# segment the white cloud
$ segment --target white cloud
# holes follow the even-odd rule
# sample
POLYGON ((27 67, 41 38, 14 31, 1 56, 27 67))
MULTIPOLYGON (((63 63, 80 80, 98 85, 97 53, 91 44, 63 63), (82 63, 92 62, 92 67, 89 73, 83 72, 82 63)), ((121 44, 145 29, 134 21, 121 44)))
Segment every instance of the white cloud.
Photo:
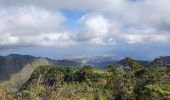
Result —
POLYGON ((168 42, 170 40, 170 36, 168 35, 162 35, 148 34, 140 35, 142 34, 123 34, 125 35, 120 35, 119 37, 119 41, 122 41, 130 44, 139 43, 145 43, 152 42, 150 43, 155 42, 159 42, 157 43, 164 42, 168 42))
POLYGON ((6 9, 0 9, 0 26, 2 26, 2 28, 0 30, 1 33, 4 33, 10 31, 19 31, 26 30, 43 31, 47 29, 50 29, 55 27, 58 26, 65 21, 65 19, 63 15, 59 12, 52 12, 41 9, 40 9, 33 7, 24 7, 24 8, 6 9))
POLYGON ((81 27, 81 28, 78 32, 78 33, 75 38, 76 38, 76 41, 82 43, 82 42, 92 44, 99 44, 103 45, 108 44, 114 44, 111 42, 113 42, 110 38, 109 36, 111 35, 110 30, 112 26, 109 19, 105 18, 106 17, 100 14, 87 14, 83 16, 79 19, 79 20, 81 27))
POLYGON ((60 12, 56 11, 55 12, 51 11, 46 11, 46 10, 33 7, 23 7, 25 8, 20 8, 10 9, 12 8, 6 9, 0 9, 0 28, 0 46, 8 47, 9 46, 37 46, 35 45, 42 46, 59 46, 66 45, 70 42, 69 40, 71 37, 71 35, 67 32, 63 30, 62 29, 62 24, 65 20, 65 18, 60 12))
POLYGON ((12 34, 2 34, 0 37, 1 42, 0 40, 0 46, 13 45, 17 43, 18 43, 18 37, 12 36, 10 35, 12 34))
POLYGON ((40 46, 65 46, 71 43, 72 43, 70 34, 69 34, 65 32, 61 33, 50 33, 46 34, 44 33, 34 36, 24 36, 20 37, 20 42, 26 45, 30 45, 31 43, 31 45, 40 46))
POLYGON ((86 28, 84 30, 88 31, 86 32, 84 33, 87 34, 85 33, 89 34, 87 33, 95 34, 95 36, 102 36, 107 35, 109 31, 110 23, 106 18, 103 17, 105 16, 99 15, 86 15, 82 17, 80 21, 80 23, 81 23, 85 26, 82 28, 86 28))
MULTIPOLYGON (((0 10, 0 40, 0 46, 5 45, 28 45, 49 46, 68 45, 74 43, 102 44, 114 44, 117 42, 123 42, 132 44, 137 43, 163 42, 170 42, 170 11, 169 0, 47 0, 49 1, 41 0, 0 0, 1 9, 0 10), (67 23, 65 17, 57 9, 63 9, 77 11, 88 12, 83 16, 79 20, 80 29, 77 28, 73 33, 72 29, 71 32, 67 30, 63 24, 64 22, 67 23)), ((71 18, 67 20, 72 20, 71 18)))
POLYGON ((88 11, 106 11, 114 8, 115 9, 122 7, 122 4, 126 2, 127 1, 129 0, 103 0, 105 1, 101 0, 73 0, 75 1, 71 0, 43 0, 44 1, 40 0, 11 0, 13 1, 9 0, 1 0, 0 3, 3 6, 9 7, 13 6, 11 7, 20 6, 31 6, 29 5, 34 6, 41 7, 49 9, 64 9, 62 8, 67 9, 75 10, 88 11))

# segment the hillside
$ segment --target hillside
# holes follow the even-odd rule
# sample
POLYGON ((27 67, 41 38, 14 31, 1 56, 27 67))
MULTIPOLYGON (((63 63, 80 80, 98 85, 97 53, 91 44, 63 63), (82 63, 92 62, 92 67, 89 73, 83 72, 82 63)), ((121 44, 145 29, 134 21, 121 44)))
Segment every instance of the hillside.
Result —
MULTIPOLYGON (((109 64, 123 65, 123 59, 121 60, 113 59, 115 58, 110 56, 108 57, 102 56, 88 57, 76 58, 68 59, 58 60, 54 60, 47 58, 40 57, 36 57, 28 55, 24 55, 13 54, 6 56, 0 56, 0 79, 1 81, 8 80, 10 79, 12 75, 18 73, 22 70, 23 70, 27 69, 26 74, 29 71, 30 74, 36 67, 36 66, 43 65, 53 65, 70 66, 74 66, 89 65, 100 67, 104 67, 108 65, 109 64), (28 67, 26 69, 26 66, 31 66, 30 68, 28 67)), ((143 65, 145 65, 149 63, 150 62, 144 61, 143 62, 143 64, 141 63, 143 65)), ((142 61, 138 61, 141 62, 142 62, 142 61)))
MULTIPOLYGON (((120 66, 124 66, 124 63, 125 59, 120 60, 116 59, 114 59, 114 57, 103 56, 87 57, 78 58, 74 58, 59 60, 54 60, 47 58, 41 57, 37 57, 26 55, 10 54, 12 55, 4 56, 0 56, 0 81, 1 81, 14 89, 14 90, 18 88, 24 83, 26 82, 32 73, 38 66, 45 65, 51 65, 70 66, 79 66, 90 65, 100 67, 105 67, 109 64, 114 64, 120 66)), ((138 60, 138 61, 143 67, 147 67, 150 64, 156 64, 159 66, 165 66, 165 65, 170 63, 170 57, 168 56, 166 57, 162 57, 156 58, 152 61, 151 62, 147 61, 142 61, 138 60)))
MULTIPOLYGON (((107 67, 104 68, 100 67, 93 67, 90 65, 84 65, 81 63, 77 63, 80 60, 75 60, 76 62, 69 60, 52 60, 48 58, 39 57, 35 57, 27 55, 15 55, 13 54, 5 57, 1 56, 0 58, 1 70, 1 75, 5 75, 1 77, 0 90, 1 94, 0 95, 0 99, 8 99, 12 98, 23 99, 50 99, 48 98, 54 99, 58 98, 63 100, 67 99, 71 100, 80 99, 85 99, 95 100, 93 99, 102 100, 114 99, 123 98, 120 100, 126 100, 124 99, 133 100, 138 100, 151 98, 151 100, 168 100, 170 97, 170 90, 169 85, 170 80, 169 73, 170 69, 169 62, 169 57, 162 57, 156 58, 150 62, 145 61, 140 61, 140 62, 128 57, 121 60, 117 60, 117 63, 113 64, 109 62, 107 67), (72 67, 70 66, 75 64, 78 65, 80 64, 82 66, 72 67), (145 64, 147 63, 147 66, 142 65, 141 62, 145 64), (62 66, 66 64, 68 66, 62 66)), ((99 63, 103 61, 101 60, 107 61, 107 59, 99 58, 101 59, 95 58, 95 60, 87 60, 95 63, 99 63)))
POLYGON ((13 88, 19 87, 24 83, 25 83, 32 73, 37 67, 37 66, 46 65, 54 65, 53 61, 47 58, 37 57, 35 57, 27 55, 20 55, 13 54, 9 55, 5 57, 1 56, 0 59, 0 80, 4 83, 13 88))
POLYGON ((106 70, 99 68, 94 68, 87 65, 81 68, 79 67, 53 66, 42 66, 37 68, 33 73, 29 79, 22 87, 18 92, 20 96, 16 98, 29 99, 40 99, 45 100, 49 99, 70 100, 78 100, 82 99, 87 100, 170 100, 170 76, 168 72, 170 67, 164 67, 164 69, 160 68, 143 69, 130 69, 131 64, 128 69, 122 69, 112 65, 108 66, 106 70), (161 75, 164 74, 164 76, 161 75))

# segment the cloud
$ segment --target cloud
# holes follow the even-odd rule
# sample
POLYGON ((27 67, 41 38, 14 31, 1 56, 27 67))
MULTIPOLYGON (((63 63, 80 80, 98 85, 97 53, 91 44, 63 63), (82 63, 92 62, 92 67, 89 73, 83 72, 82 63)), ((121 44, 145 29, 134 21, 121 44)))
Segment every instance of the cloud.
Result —
POLYGON ((46 11, 46 10, 33 7, 23 7, 25 8, 20 8, 10 9, 12 8, 6 9, 0 9, 0 28, 1 26, 0 33, 0 46, 3 47, 9 47, 9 46, 13 47, 20 46, 59 46, 66 45, 69 40, 71 37, 71 35, 67 32, 64 30, 62 30, 62 23, 64 23, 66 19, 65 18, 59 11, 54 11, 56 12, 50 11, 46 11))
POLYGON ((101 45, 109 44, 113 44, 111 39, 113 38, 107 37, 110 35, 109 31, 110 32, 111 25, 109 19, 105 18, 106 17, 100 14, 87 14, 83 16, 79 19, 79 22, 81 26, 81 27, 78 32, 78 33, 75 38, 76 41, 82 43, 82 42, 86 43, 97 44, 103 44, 101 45))
POLYGON ((90 40, 97 37, 101 37, 107 35, 109 30, 109 25, 110 27, 109 21, 105 18, 103 17, 105 16, 99 15, 85 15, 83 16, 82 16, 80 20, 80 24, 82 25, 82 28, 79 33, 79 39, 82 40, 90 40))
POLYGON ((162 35, 148 34, 141 35, 139 34, 123 34, 125 35, 120 35, 119 37, 119 41, 122 41, 130 44, 139 43, 145 43, 152 42, 150 43, 156 42, 160 43, 161 42, 168 42, 170 38, 170 36, 168 35, 162 35))
POLYGON ((2 27, 0 32, 2 33, 14 30, 22 30, 20 31, 27 29, 33 29, 37 31, 44 31, 46 29, 51 29, 62 24, 65 20, 64 16, 59 12, 55 12, 47 11, 43 9, 39 9, 34 7, 26 7, 22 8, 0 9, 0 24, 2 27))
POLYGON ((0 38, 1 42, 0 43, 1 46, 10 45, 16 44, 18 42, 18 38, 14 36, 11 36, 11 34, 2 34, 0 38))
POLYGON ((64 46, 67 45, 71 43, 71 37, 68 33, 64 32, 66 33, 50 33, 46 34, 44 33, 40 35, 34 36, 35 37, 31 36, 25 36, 21 37, 20 42, 25 43, 23 44, 28 44, 29 46, 29 44, 37 46, 58 46, 56 47, 60 46, 64 46))
POLYGON ((9 0, 1 0, 0 2, 1 6, 9 7, 24 6, 34 6, 50 9, 68 9, 73 10, 90 11, 105 11, 109 10, 113 8, 122 7, 122 4, 126 2, 127 1, 129 0, 103 0, 105 1, 101 0, 73 0, 75 1, 67 0, 47 0, 49 1, 43 0, 44 1, 40 0, 11 0, 13 1, 9 0), (103 2, 106 6, 104 8, 103 6, 103 2), (95 3, 95 7, 94 5, 95 3))
POLYGON ((99 15, 85 15, 80 19, 80 23, 82 23, 83 24, 85 29, 83 29, 87 31, 88 32, 84 32, 88 34, 89 33, 93 34, 94 32, 94 36, 103 36, 108 34, 110 23, 106 18, 103 17, 105 16, 99 15))
POLYGON ((152 43, 156 43, 160 42, 163 43, 170 41, 170 11, 169 0, 80 0, 47 0, 49 1, 43 0, 0 0, 0 7, 1 5, 0 14, 0 40, 1 38, 0 44, 1 48, 3 46, 64 46, 72 44, 81 44, 85 43, 89 44, 112 45, 118 42, 129 43, 127 44, 152 43), (66 19, 61 10, 59 9, 63 9, 75 11, 85 12, 85 15, 78 19, 79 23, 79 27, 75 30, 68 30, 64 23, 67 23, 67 20, 71 20, 71 18, 66 19))

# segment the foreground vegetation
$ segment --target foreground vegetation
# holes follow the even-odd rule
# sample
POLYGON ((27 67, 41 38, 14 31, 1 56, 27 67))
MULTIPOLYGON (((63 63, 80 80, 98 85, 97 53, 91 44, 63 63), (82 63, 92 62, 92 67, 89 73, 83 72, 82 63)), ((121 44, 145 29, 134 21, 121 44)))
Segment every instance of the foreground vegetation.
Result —
POLYGON ((17 93, 13 93, 9 92, 11 90, 6 87, 0 84, 0 99, 4 99, 8 100, 12 99, 25 100, 55 100, 99 100, 170 100, 170 65, 165 65, 160 67, 160 66, 157 62, 151 63, 147 66, 144 67, 134 60, 130 58, 126 58, 123 66, 109 65, 104 69, 94 68, 89 65, 85 65, 84 67, 76 67, 54 66, 41 66, 36 69, 26 83, 19 89, 17 93))

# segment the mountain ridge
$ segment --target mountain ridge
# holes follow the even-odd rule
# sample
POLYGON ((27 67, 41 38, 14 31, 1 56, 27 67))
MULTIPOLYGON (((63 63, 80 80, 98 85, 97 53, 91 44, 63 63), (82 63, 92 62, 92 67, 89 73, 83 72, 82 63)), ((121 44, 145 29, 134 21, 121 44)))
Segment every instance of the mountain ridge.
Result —
MULTIPOLYGON (((47 57, 36 57, 29 55, 11 54, 10 55, 4 56, 0 56, 0 79, 1 81, 5 80, 9 80, 13 74, 19 73, 21 70, 28 69, 29 71, 29 67, 27 68, 24 67, 28 66, 32 66, 30 70, 31 70, 31 72, 37 67, 43 65, 51 65, 68 66, 82 66, 88 64, 86 65, 91 65, 95 67, 104 67, 109 64, 123 65, 124 63, 124 59, 120 59, 120 60, 116 58, 109 56, 102 56, 86 57, 72 58, 66 59, 54 60, 47 57)), ((153 62, 156 62, 161 65, 169 64, 170 62, 170 56, 161 56, 151 61, 137 60, 142 66, 147 66, 145 65, 149 64, 153 62), (158 62, 161 61, 162 61, 162 63, 158 62), (163 63, 165 64, 162 64, 163 63)))

